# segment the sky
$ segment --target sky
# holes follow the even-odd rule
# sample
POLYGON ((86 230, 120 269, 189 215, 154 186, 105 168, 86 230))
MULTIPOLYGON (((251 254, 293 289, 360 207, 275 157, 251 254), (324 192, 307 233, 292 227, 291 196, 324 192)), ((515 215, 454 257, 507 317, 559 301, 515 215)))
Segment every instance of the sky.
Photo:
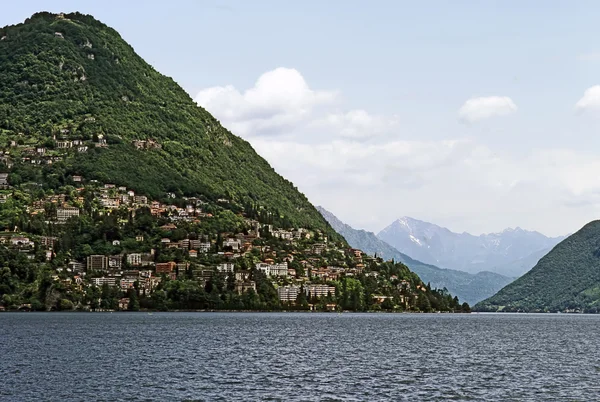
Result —
POLYGON ((21 22, 37 11, 89 13, 117 30, 150 65, 179 83, 199 105, 206 108, 234 133, 246 139, 282 175, 293 182, 316 205, 321 205, 352 226, 378 232, 397 218, 407 216, 435 223, 457 232, 488 233, 516 226, 554 236, 572 233, 591 220, 600 218, 600 29, 600 2, 590 1, 354 1, 350 0, 242 1, 98 1, 22 0, 1 5, 0 26, 21 22))

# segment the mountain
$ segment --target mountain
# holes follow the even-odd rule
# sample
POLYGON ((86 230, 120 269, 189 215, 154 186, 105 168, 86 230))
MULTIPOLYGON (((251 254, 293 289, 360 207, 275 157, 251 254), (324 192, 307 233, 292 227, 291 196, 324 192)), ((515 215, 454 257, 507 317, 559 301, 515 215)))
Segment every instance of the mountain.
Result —
POLYGON ((479 311, 524 311, 528 312, 547 311, 551 312, 562 311, 600 312, 600 221, 594 221, 589 223, 577 232, 561 242, 546 255, 528 272, 504 288, 495 295, 479 303, 476 307, 479 311))
POLYGON ((377 236, 405 254, 423 262, 447 268, 473 273, 484 271, 491 271, 508 276, 518 276, 530 269, 540 257, 565 237, 549 238, 538 232, 524 230, 520 228, 512 229, 507 229, 500 233, 483 234, 478 237, 465 232, 460 234, 434 224, 403 216, 379 232, 377 236))
POLYGON ((472 304, 487 298, 512 281, 511 278, 491 272, 481 272, 474 274, 455 270, 439 268, 433 265, 422 263, 402 253, 370 232, 363 230, 357 230, 339 220, 336 216, 322 207, 317 205, 317 209, 337 232, 343 236, 352 247, 360 249, 369 254, 379 256, 387 260, 393 259, 405 264, 425 282, 429 282, 435 288, 446 288, 460 299, 472 304))
POLYGON ((277 174, 245 141, 226 130, 205 110, 200 107, 172 80, 153 70, 115 31, 88 15, 37 13, 22 24, 0 28, 0 262, 0 311, 11 310, 219 310, 264 310, 438 311, 467 312, 471 309, 446 290, 430 288, 404 264, 371 257, 348 247, 347 243, 292 184, 277 174))
MULTIPOLYGON (((116 31, 90 16, 78 13, 56 14, 42 12, 34 15, 21 24, 0 28, 0 145, 6 148, 2 162, 10 165, 19 160, 32 163, 14 164, 8 179, 10 184, 39 183, 44 188, 52 188, 67 183, 70 177, 79 176, 105 183, 115 183, 156 199, 163 199, 169 196, 201 196, 208 200, 223 200, 237 203, 247 208, 266 209, 277 219, 294 226, 321 229, 337 236, 307 199, 293 184, 277 174, 271 166, 253 150, 249 143, 225 129, 213 116, 193 102, 189 95, 172 79, 162 75, 135 53, 116 31), (68 150, 68 155, 58 155, 58 150, 68 150)), ((167 34, 158 30, 157 35, 167 34)))

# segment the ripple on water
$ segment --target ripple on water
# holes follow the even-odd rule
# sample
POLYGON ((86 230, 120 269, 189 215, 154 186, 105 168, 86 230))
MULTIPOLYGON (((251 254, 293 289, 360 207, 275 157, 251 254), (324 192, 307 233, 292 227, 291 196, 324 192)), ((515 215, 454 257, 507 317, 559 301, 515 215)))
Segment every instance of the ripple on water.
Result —
POLYGON ((600 352, 597 340, 600 316, 509 315, 268 314, 186 313, 158 314, 0 314, 0 401, 59 400, 176 400, 199 401, 234 400, 352 401, 373 400, 590 400, 590 395, 600 395, 600 352))

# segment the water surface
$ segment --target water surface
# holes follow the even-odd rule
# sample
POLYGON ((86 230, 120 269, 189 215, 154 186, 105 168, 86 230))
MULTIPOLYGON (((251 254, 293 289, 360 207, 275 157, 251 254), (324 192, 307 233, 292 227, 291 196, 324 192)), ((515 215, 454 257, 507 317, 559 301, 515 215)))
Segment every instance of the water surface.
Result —
POLYGON ((308 401, 365 400, 478 400, 495 401, 600 400, 600 316, 585 315, 439 314, 424 315, 410 314, 188 313, 0 313, 0 401, 165 400, 304 400, 308 401))

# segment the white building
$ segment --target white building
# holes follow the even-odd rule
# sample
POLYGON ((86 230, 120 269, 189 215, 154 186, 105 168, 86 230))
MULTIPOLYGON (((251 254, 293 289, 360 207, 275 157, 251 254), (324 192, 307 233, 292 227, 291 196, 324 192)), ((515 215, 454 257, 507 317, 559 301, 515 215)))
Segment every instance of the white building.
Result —
POLYGON ((142 263, 142 254, 140 253, 132 253, 127 255, 127 262, 132 266, 140 266, 142 263))
POLYGON ((223 248, 230 247, 235 251, 239 250, 241 246, 241 241, 238 239, 233 239, 231 238, 224 241, 223 242, 223 248))
POLYGON ((277 290, 278 296, 280 301, 287 302, 295 302, 300 292, 300 287, 291 285, 289 286, 283 286, 278 288, 277 290))
POLYGON ((284 263, 273 264, 261 263, 257 263, 255 267, 259 271, 264 272, 268 277, 283 276, 288 276, 288 266, 287 262, 282 262, 284 263))
POLYGON ((67 206, 63 207, 57 208, 57 220, 63 222, 74 216, 79 216, 80 212, 78 208, 69 206, 67 206))
POLYGON ((217 265, 217 270, 220 272, 233 273, 234 271, 234 264, 230 262, 227 262, 217 265))
POLYGON ((92 277, 91 282, 98 287, 100 287, 104 285, 104 284, 108 284, 110 286, 115 286, 116 284, 116 278, 112 277, 101 277, 99 278, 93 278, 92 277))
POLYGON ((291 240, 293 237, 293 233, 289 231, 281 230, 276 230, 272 232, 272 235, 277 238, 279 238, 285 240, 291 240))
POLYGON ((137 280, 138 279, 124 278, 120 280, 120 286, 122 290, 126 290, 134 288, 134 285, 137 280))
POLYGON ((304 290, 307 296, 314 297, 319 297, 326 296, 330 293, 334 296, 336 292, 335 287, 321 284, 311 284, 304 286, 304 290))

